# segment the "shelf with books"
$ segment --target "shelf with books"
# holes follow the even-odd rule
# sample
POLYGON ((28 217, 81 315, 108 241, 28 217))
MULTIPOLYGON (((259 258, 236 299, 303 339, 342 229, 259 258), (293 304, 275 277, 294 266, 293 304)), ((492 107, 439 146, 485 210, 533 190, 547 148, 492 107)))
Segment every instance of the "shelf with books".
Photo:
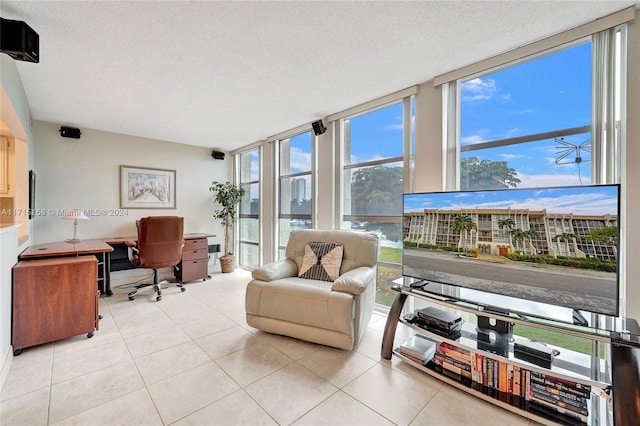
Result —
MULTIPOLYGON (((611 361, 538 342, 532 342, 512 334, 508 314, 475 310, 439 299, 432 300, 428 296, 398 288, 398 296, 391 308, 383 337, 382 356, 387 359, 396 356, 425 372, 469 393, 543 424, 614 425, 614 411, 612 399, 611 361), (477 317, 477 324, 464 320, 455 333, 443 333, 440 328, 434 332, 429 321, 421 321, 417 311, 403 313, 404 304, 409 295, 440 308, 448 308, 455 318, 459 312, 471 313, 477 317), (441 342, 432 358, 422 364, 418 358, 408 356, 397 347, 393 349, 394 335, 399 323, 418 333, 441 342), (496 328, 486 331, 486 322, 493 323, 497 323, 496 328), (575 394, 562 386, 572 386, 575 394)), ((566 331, 565 325, 555 329, 552 322, 541 323, 518 318, 522 324, 562 333, 566 331)), ((582 337, 610 344, 604 336, 598 333, 573 329, 566 334, 578 334, 582 337)))
MULTIPOLYGON (((517 336, 501 341, 499 338, 490 342, 484 342, 478 339, 477 328, 475 324, 465 323, 454 340, 437 334, 431 334, 431 337, 437 338, 443 341, 482 353, 493 359, 519 365, 533 371, 544 372, 550 371, 557 376, 569 380, 577 380, 598 388, 607 389, 612 385, 609 381, 592 379, 592 376, 601 377, 607 377, 607 366, 604 359, 594 359, 590 356, 565 349, 547 345, 550 349, 557 350, 559 353, 553 357, 553 361, 549 367, 542 367, 519 357, 514 350, 515 341, 526 340, 517 336), (597 373, 592 372, 597 367, 597 373)), ((430 331, 414 323, 410 323, 401 318, 399 322, 419 332, 429 336, 430 331)))

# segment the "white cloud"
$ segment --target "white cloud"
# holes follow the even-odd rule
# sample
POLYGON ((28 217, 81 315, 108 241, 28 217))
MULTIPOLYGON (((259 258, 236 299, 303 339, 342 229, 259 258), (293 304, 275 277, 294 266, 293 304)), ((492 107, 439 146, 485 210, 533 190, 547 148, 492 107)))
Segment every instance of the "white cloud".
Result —
POLYGON ((476 134, 475 135, 471 135, 466 137, 461 138, 461 144, 462 146, 478 144, 479 143, 485 142, 484 138, 480 135, 476 134))
POLYGON ((467 81, 462 84, 461 89, 463 100, 469 101, 480 100, 486 100, 490 99, 500 91, 496 84, 496 81, 492 79, 488 79, 484 80, 480 78, 476 78, 471 80, 467 81))

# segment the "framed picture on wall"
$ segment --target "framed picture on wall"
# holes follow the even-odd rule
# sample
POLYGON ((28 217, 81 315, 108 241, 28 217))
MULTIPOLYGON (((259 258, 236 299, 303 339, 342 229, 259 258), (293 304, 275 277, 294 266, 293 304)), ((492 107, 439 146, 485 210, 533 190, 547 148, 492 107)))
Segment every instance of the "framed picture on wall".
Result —
POLYGON ((176 209, 176 171, 163 169, 130 166, 120 165, 120 209, 176 209))

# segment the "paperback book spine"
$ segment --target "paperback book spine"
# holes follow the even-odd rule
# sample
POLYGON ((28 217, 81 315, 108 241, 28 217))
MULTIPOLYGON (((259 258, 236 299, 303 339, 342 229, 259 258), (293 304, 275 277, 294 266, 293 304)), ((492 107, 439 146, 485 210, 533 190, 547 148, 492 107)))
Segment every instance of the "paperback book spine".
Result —
POLYGON ((587 408, 581 408, 570 405, 547 396, 533 390, 531 392, 531 400, 538 400, 543 401, 565 410, 569 410, 584 416, 588 416, 588 412, 587 408))
POLYGON ((464 363, 437 352, 434 357, 434 361, 436 365, 440 365, 444 368, 454 372, 470 379, 472 378, 471 372, 471 368, 470 364, 464 363))
POLYGON ((587 385, 547 375, 532 370, 531 375, 531 381, 546 386, 550 386, 566 393, 572 394, 580 397, 589 398, 591 387, 587 385))
POLYGON ((579 420, 584 423, 587 423, 588 419, 588 416, 580 414, 570 410, 563 408, 551 403, 545 401, 541 399, 538 396, 534 395, 529 397, 529 400, 534 403, 541 405, 554 410, 559 413, 573 418, 579 420))
POLYGON ((566 393, 558 390, 555 388, 538 384, 539 383, 531 382, 531 390, 539 394, 558 401, 564 403, 574 406, 578 408, 586 408, 588 405, 588 399, 583 397, 579 397, 575 395, 566 393))

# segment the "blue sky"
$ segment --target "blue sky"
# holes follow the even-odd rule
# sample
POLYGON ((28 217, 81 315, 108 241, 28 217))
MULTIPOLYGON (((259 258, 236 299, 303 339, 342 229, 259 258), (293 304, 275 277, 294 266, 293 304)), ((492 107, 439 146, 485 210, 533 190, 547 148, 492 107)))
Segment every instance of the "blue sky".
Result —
POLYGON ((578 215, 600 215, 609 214, 617 216, 618 200, 618 186, 587 186, 548 188, 544 189, 528 188, 488 191, 448 192, 417 194, 404 194, 404 211, 421 211, 426 208, 444 209, 479 208, 510 208, 537 210, 546 209, 548 214, 559 213, 572 213, 578 215))
MULTIPOLYGON (((566 50, 545 56, 518 66, 469 80, 462 85, 461 94, 463 102, 461 108, 461 145, 466 146, 494 140, 588 125, 591 123, 591 43, 584 43, 566 50)), ((583 162, 579 165, 575 162, 575 153, 571 152, 564 160, 565 164, 556 164, 556 160, 567 148, 551 139, 488 150, 463 153, 463 156, 476 156, 494 161, 507 161, 509 167, 516 169, 521 180, 520 187, 539 187, 556 185, 561 182, 566 185, 590 184, 590 153, 583 150, 581 154, 583 162)), ((399 103, 376 111, 351 118, 351 162, 356 163, 402 155, 402 104, 399 103)), ((590 140, 590 134, 581 134, 564 138, 566 142, 578 146, 590 140)), ((292 153, 292 167, 296 156, 305 152, 292 153)))

